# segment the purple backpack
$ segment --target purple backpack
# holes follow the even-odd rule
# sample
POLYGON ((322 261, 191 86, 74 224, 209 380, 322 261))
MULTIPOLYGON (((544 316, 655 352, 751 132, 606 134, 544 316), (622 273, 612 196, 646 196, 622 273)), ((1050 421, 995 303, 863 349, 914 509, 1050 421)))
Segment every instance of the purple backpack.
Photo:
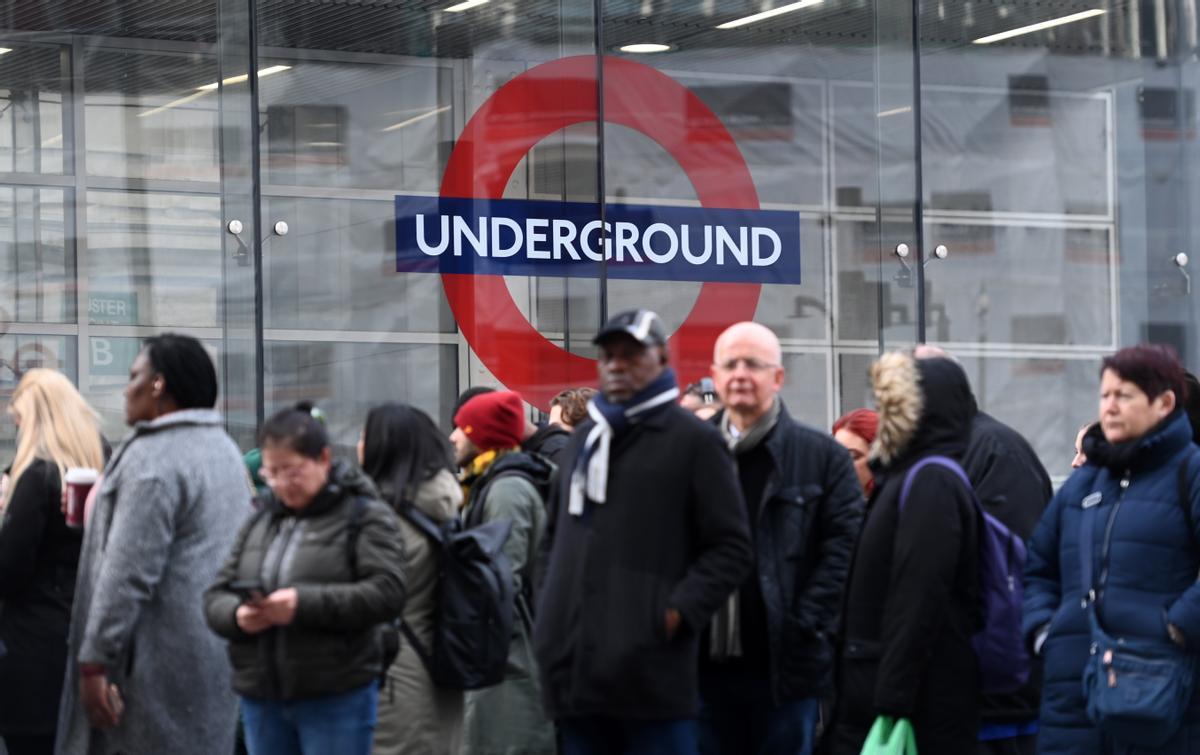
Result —
POLYGON ((1026 556, 1025 544, 1003 524, 983 509, 964 470, 955 460, 944 456, 930 456, 920 460, 905 474, 899 500, 899 508, 902 513, 918 471, 930 465, 938 465, 953 471, 970 493, 983 525, 979 530, 978 573, 983 628, 972 637, 972 644, 979 663, 982 693, 1001 694, 1017 691, 1029 680, 1030 659, 1024 645, 1021 628, 1023 591, 1022 580, 1026 556))

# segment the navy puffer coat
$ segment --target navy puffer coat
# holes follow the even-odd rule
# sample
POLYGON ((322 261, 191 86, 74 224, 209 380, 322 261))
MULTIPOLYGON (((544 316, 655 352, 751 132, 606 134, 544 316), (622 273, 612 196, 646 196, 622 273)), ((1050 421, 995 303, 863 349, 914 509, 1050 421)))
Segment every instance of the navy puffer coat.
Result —
POLYGON ((1040 652, 1046 662, 1038 752, 1044 755, 1092 755, 1096 753, 1200 753, 1200 695, 1193 699, 1184 727, 1166 747, 1153 750, 1128 750, 1117 746, 1087 718, 1081 678, 1089 652, 1090 634, 1086 612, 1081 606, 1079 537, 1083 498, 1095 493, 1101 494, 1092 554, 1094 574, 1100 574, 1105 528, 1113 521, 1106 588, 1097 601, 1101 622, 1111 635, 1160 638, 1168 643, 1167 621, 1177 626, 1187 638, 1189 651, 1200 653, 1200 547, 1200 451, 1192 443, 1192 431, 1186 415, 1178 410, 1140 439, 1127 444, 1108 445, 1096 427, 1084 441, 1090 462, 1075 472, 1053 499, 1030 542, 1025 584, 1023 632, 1031 645, 1046 626, 1049 630, 1040 652), (1187 490, 1191 523, 1180 499, 1182 490, 1187 490), (1121 480, 1129 477, 1120 508, 1121 480), (1186 483, 1181 485, 1180 466, 1186 464, 1186 483))

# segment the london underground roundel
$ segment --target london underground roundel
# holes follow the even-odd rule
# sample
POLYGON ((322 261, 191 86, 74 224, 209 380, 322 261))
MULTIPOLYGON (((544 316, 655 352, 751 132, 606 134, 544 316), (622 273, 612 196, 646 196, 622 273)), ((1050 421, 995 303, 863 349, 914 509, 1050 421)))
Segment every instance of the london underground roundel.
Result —
MULTIPOLYGON (((540 140, 570 125, 598 121, 596 57, 579 55, 538 65, 502 86, 477 111, 464 128, 450 156, 440 189, 442 198, 499 199, 519 162, 540 140)), ((605 57, 604 62, 604 121, 634 129, 658 143, 677 161, 690 180, 703 207, 758 210, 759 203, 750 172, 734 140, 717 116, 690 90, 653 68, 629 60, 605 57)), ((566 387, 596 384, 596 360, 570 353, 538 332, 520 311, 501 276, 442 273, 444 289, 459 327, 479 358, 506 387, 520 392, 528 402, 545 409, 555 394, 566 387)), ((714 340, 731 323, 754 318, 761 284, 705 282, 687 318, 669 340, 672 361, 682 381, 688 382, 708 373, 714 340)), ((642 305, 654 309, 653 300, 642 305)))

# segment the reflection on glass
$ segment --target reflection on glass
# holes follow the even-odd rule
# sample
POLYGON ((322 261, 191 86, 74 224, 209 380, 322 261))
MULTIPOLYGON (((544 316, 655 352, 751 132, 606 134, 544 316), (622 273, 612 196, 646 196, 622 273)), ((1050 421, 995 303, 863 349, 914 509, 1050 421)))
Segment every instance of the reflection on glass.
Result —
POLYGON ((10 459, 15 450, 16 429, 11 417, 5 411, 9 405, 13 393, 22 376, 30 369, 45 368, 62 372, 74 381, 78 378, 75 337, 14 334, 8 332, 7 322, 0 322, 0 456, 10 459))
POLYGON ((435 191, 439 184, 453 121, 448 76, 436 64, 390 65, 289 59, 287 74, 261 80, 260 117, 263 123, 263 177, 266 184, 393 189, 400 191, 435 191))
POLYGON ((454 320, 447 307, 440 278, 436 274, 397 273, 393 202, 386 201, 296 199, 271 197, 264 200, 264 219, 285 221, 290 225, 287 237, 271 236, 264 244, 264 290, 267 328, 437 333, 454 333, 454 320))
POLYGON ((959 355, 958 357, 970 379, 980 408, 1011 425, 1029 440, 1051 476, 1060 477, 1069 474, 1073 440, 1079 427, 1097 416, 1100 357, 1065 358, 1015 358, 992 356, 982 358, 959 355))
MULTIPOLYGON (((204 181, 220 180, 218 150, 219 109, 216 88, 218 73, 216 57, 196 52, 165 53, 101 48, 88 50, 85 61, 86 164, 89 175, 97 176, 204 181)), ((209 3, 211 11, 215 14, 215 4, 209 3)))
POLYGON ((88 250, 87 256, 89 321, 93 324, 211 327, 219 326, 219 299, 222 289, 220 198, 206 195, 103 191, 91 190, 87 194, 88 250))
POLYGON ((786 379, 781 395, 787 406, 789 412, 795 419, 816 427, 824 427, 832 423, 829 413, 827 397, 828 395, 827 356, 823 354, 806 354, 784 353, 783 364, 786 370, 786 379))
POLYGON ((265 387, 267 415, 302 400, 314 401, 327 415, 331 439, 345 449, 352 449, 359 439, 368 410, 376 404, 392 401, 412 404, 425 411, 440 424, 449 413, 457 395, 457 360, 455 346, 383 343, 313 342, 274 342, 266 343, 265 387))
POLYGON ((41 174, 61 174, 71 170, 65 159, 63 91, 70 89, 63 61, 62 48, 21 46, 6 40, 0 54, 0 172, 15 172, 41 174))
POLYGON ((1069 228, 992 225, 938 224, 926 231, 931 243, 947 245, 949 257, 926 267, 927 312, 929 340, 941 342, 994 343, 1004 345, 1082 345, 1105 349, 1113 344, 1114 295, 1111 278, 1110 236, 1105 228, 1069 228))
POLYGON ((20 187, 0 187, 0 322, 75 322, 75 259, 73 241, 69 248, 66 219, 69 208, 64 205, 69 193, 60 189, 43 189, 20 187))

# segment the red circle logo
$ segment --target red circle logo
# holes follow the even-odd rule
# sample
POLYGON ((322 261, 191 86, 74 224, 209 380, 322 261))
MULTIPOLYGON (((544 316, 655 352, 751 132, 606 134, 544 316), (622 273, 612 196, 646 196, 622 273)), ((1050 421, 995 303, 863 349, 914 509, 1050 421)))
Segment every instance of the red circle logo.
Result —
MULTIPOLYGON (((544 63, 514 78, 492 95, 467 123, 450 156, 439 193, 445 197, 499 199, 518 164, 537 142, 570 125, 597 121, 597 62, 594 56, 577 56, 544 63)), ((658 143, 681 165, 704 207, 758 210, 759 203, 750 172, 734 140, 717 116, 690 90, 649 66, 621 58, 604 58, 605 121, 634 129, 658 143)), ((521 393, 527 402, 544 409, 562 388, 596 383, 596 360, 571 353, 541 335, 521 313, 501 276, 442 274, 443 286, 459 327, 483 363, 506 386, 521 393)), ((733 323, 754 318, 761 286, 757 284, 704 283, 691 311, 670 340, 671 359, 681 381, 689 382, 709 373, 713 343, 721 330, 733 323)))

